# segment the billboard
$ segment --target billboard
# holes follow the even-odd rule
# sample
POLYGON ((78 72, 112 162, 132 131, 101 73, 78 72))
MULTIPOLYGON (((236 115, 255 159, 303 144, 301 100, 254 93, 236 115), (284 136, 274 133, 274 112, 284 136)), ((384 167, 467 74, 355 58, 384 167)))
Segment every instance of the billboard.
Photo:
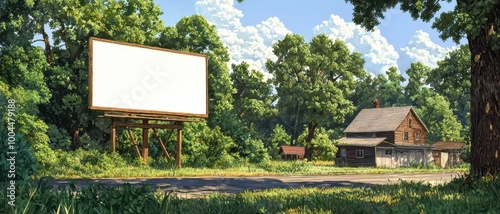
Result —
POLYGON ((119 112, 195 117, 208 118, 208 60, 206 55, 176 51, 167 49, 94 38, 89 38, 89 109, 115 112, 119 112))

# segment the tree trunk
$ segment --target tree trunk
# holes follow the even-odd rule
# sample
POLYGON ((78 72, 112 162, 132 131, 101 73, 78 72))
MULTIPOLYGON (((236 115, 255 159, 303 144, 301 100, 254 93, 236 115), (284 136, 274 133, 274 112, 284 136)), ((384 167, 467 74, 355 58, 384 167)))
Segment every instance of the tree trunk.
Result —
POLYGON ((290 146, 291 145, 295 145, 298 137, 298 129, 299 115, 300 111, 301 103, 302 102, 298 101, 297 106, 297 110, 296 112, 294 125, 293 132, 291 138, 290 146))
POLYGON ((470 172, 472 176, 476 178, 487 175, 495 176, 500 175, 500 50, 493 48, 492 33, 495 30, 494 21, 497 15, 492 12, 489 16, 489 20, 480 33, 477 37, 468 36, 469 47, 471 52, 471 88, 470 92, 471 100, 471 106, 470 110, 471 118, 471 156, 470 154, 471 167, 470 172))
POLYGON ((312 160, 313 155, 313 147, 311 143, 312 141, 316 136, 317 127, 317 123, 313 122, 310 122, 308 125, 308 134, 306 140, 306 147, 305 156, 308 160, 312 160))

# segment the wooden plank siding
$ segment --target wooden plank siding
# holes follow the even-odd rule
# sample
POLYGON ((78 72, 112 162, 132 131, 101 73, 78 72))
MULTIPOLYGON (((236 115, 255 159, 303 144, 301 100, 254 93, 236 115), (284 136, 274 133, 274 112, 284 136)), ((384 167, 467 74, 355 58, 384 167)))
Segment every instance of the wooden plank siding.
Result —
POLYGON ((340 149, 346 148, 346 156, 345 160, 348 166, 374 166, 376 165, 375 158, 376 157, 375 152, 375 148, 373 147, 367 147, 347 146, 339 146, 339 152, 337 152, 337 158, 341 158, 340 155, 340 149), (364 158, 356 158, 356 150, 364 150, 364 158))
POLYGON ((394 144, 399 145, 421 145, 425 144, 427 134, 425 129, 423 125, 416 117, 412 111, 411 110, 408 114, 397 128, 394 133, 394 144), (404 140, 404 133, 408 131, 408 140, 404 140), (420 140, 416 140, 416 133, 420 131, 420 140), (411 119, 411 126, 410 128, 409 122, 411 119))

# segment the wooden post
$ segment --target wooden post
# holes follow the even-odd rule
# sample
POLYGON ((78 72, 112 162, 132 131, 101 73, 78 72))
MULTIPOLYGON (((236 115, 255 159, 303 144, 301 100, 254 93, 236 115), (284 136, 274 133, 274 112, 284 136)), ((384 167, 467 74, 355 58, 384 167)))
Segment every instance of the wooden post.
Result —
POLYGON ((178 129, 177 144, 177 152, 176 157, 177 165, 180 169, 181 167, 181 163, 182 153, 181 155, 182 149, 182 128, 180 129, 178 129))
MULTIPOLYGON (((142 141, 142 151, 144 160, 147 164, 148 160, 148 151, 149 147, 148 142, 148 128, 143 128, 142 131, 143 129, 142 136, 143 134, 142 141)), ((145 119, 143 120, 143 124, 148 124, 149 122, 149 120, 145 119)))
POLYGON ((115 119, 113 118, 111 118, 111 136, 110 134, 111 142, 111 152, 116 152, 116 132, 115 119))

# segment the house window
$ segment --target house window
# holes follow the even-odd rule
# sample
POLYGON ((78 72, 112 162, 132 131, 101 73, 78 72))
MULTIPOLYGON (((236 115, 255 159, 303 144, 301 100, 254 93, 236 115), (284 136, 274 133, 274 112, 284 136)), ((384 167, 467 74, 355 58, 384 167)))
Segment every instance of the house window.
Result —
POLYGON ((408 119, 408 124, 409 128, 412 128, 412 119, 408 119))
POLYGON ((392 155, 392 150, 388 149, 386 151, 385 149, 385 154, 388 155, 392 155))
POLYGON ((415 134, 415 138, 418 142, 421 138, 421 133, 420 132, 416 132, 415 134))
POLYGON ((356 150, 356 158, 364 158, 364 150, 356 150))
POLYGON ((343 147, 340 151, 340 156, 344 158, 346 157, 346 149, 344 148, 343 147))
POLYGON ((409 138, 408 132, 404 132, 403 135, 403 140, 408 140, 409 138))

